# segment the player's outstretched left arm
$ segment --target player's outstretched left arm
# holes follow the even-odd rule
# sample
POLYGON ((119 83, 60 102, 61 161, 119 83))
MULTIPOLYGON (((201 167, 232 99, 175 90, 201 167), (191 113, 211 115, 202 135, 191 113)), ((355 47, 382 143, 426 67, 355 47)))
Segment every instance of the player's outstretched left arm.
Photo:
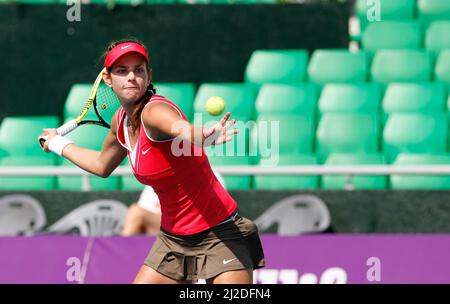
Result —
POLYGON ((191 142, 200 147, 205 147, 211 145, 216 145, 223 144, 232 140, 233 135, 238 133, 238 129, 230 129, 236 123, 235 119, 229 120, 231 115, 228 111, 217 124, 213 128, 208 128, 201 126, 196 126, 182 119, 176 109, 167 104, 158 102, 144 108, 142 115, 144 124, 148 133, 152 134, 152 130, 155 130, 164 134, 172 138, 178 138, 191 142))

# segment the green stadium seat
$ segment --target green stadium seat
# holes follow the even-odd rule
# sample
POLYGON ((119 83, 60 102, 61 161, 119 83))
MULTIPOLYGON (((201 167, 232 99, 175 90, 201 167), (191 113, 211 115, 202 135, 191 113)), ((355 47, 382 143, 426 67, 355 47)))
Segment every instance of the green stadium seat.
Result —
POLYGON ((426 26, 436 20, 450 20, 450 1, 446 0, 417 0, 418 16, 421 21, 422 20, 425 25, 426 26))
POLYGON ((375 52, 381 49, 419 49, 422 45, 422 31, 419 22, 413 21, 384 21, 380 22, 374 22, 369 24, 363 34, 362 42, 364 50, 371 52, 375 52))
POLYGON ((422 114, 418 113, 414 114, 408 113, 396 113, 389 115, 383 133, 383 150, 389 162, 393 161, 398 153, 433 153, 437 154, 446 153, 448 128, 446 113, 422 114))
MULTIPOLYGON (((132 191, 138 190, 142 190, 145 186, 137 180, 135 176, 131 173, 130 175, 120 177, 120 186, 121 190, 132 191)), ((125 157, 121 164, 120 163, 120 168, 130 168, 131 171, 131 169, 128 157, 125 157)))
POLYGON ((450 49, 446 50, 441 51, 437 59, 436 65, 435 66, 434 77, 436 81, 438 81, 442 82, 446 84, 448 89, 450 89, 450 49))
POLYGON ((43 152, 37 140, 38 137, 42 132, 44 128, 55 128, 59 126, 59 119, 55 116, 25 116, 21 117, 8 117, 4 118, 0 127, 0 148, 4 150, 9 155, 47 156, 49 158, 53 159, 56 157, 52 154, 47 154, 43 152))
POLYGON ((223 114, 227 112, 231 112, 233 118, 245 121, 252 119, 254 114, 254 95, 251 86, 244 83, 205 83, 200 86, 197 92, 194 103, 194 108, 195 114, 202 114, 202 118, 204 123, 211 120, 217 121, 223 116, 213 116, 207 113, 205 106, 206 103, 209 98, 214 96, 218 96, 224 99, 225 103, 225 109, 223 114))
MULTIPOLYGON (((311 189, 317 189, 319 178, 317 175, 313 176, 293 175, 258 175, 254 177, 254 189, 279 190, 311 189)), ((300 154, 298 155, 280 155, 278 165, 281 166, 304 165, 316 165, 318 164, 316 155, 310 154, 300 154)))
MULTIPOLYGON (((144 186, 144 185, 137 180, 135 176, 131 173, 131 174, 126 176, 122 175, 120 177, 120 188, 121 190, 130 191, 134 191, 139 190, 137 191, 143 190, 144 186)), ((129 160, 126 156, 119 166, 121 168, 130 168, 131 171, 129 160)))
MULTIPOLYGON (((55 189, 56 183, 56 177, 52 176, 16 176, 12 177, 0 177, 0 190, 28 191, 31 190, 51 190, 55 189)), ((0 159, 0 167, 15 166, 51 166, 55 165, 55 159, 47 157, 42 152, 42 156, 13 155, 9 156, 5 156, 0 159)))
POLYGON ((386 114, 408 112, 425 113, 442 112, 446 110, 446 91, 445 86, 441 83, 392 83, 387 88, 383 100, 383 109, 386 114))
MULTIPOLYGON (((77 145, 84 148, 100 151, 102 147, 105 138, 109 131, 107 128, 93 125, 83 125, 65 136, 77 145)), ((119 189, 119 184, 120 176, 115 176, 109 177, 106 179, 95 176, 91 176, 89 177, 91 188, 94 190, 114 190, 119 189)), ((78 191, 82 189, 82 178, 74 176, 60 176, 58 179, 58 189, 63 190, 74 190, 78 191)), ((68 160, 63 158, 61 165, 66 166, 75 166, 68 160)))
POLYGON ((308 83, 309 84, 298 84, 294 85, 288 84, 266 84, 262 86, 257 96, 255 105, 257 115, 262 114, 309 114, 314 115, 317 101, 317 93, 316 89, 313 85, 308 83))
POLYGON ((347 50, 341 49, 323 49, 321 50, 316 50, 312 56, 308 68, 308 75, 311 82, 321 85, 324 85, 328 83, 362 83, 366 81, 368 68, 367 54, 364 52, 353 53, 347 50))
MULTIPOLYGON (((209 161, 212 167, 223 166, 234 166, 251 165, 251 159, 247 156, 222 156, 214 154, 211 149, 205 149, 208 156, 209 161)), ((228 175, 222 174, 223 178, 226 184, 227 190, 248 190, 252 188, 252 176, 246 175, 228 175)))
MULTIPOLYGON (((416 0, 379 0, 380 17, 383 21, 388 20, 409 20, 414 19, 415 15, 416 0)), ((368 19, 368 11, 374 8, 375 2, 369 2, 366 0, 357 0, 355 7, 355 12, 360 22, 361 29, 364 31, 366 27, 370 22, 368 19)))
POLYGON ((236 123, 233 127, 240 132, 234 136, 232 141, 215 148, 222 151, 223 155, 237 155, 239 154, 246 155, 248 150, 249 129, 246 124, 253 119, 254 111, 254 96, 253 91, 250 85, 243 83, 210 83, 208 84, 202 84, 198 90, 194 103, 194 110, 193 123, 196 125, 203 125, 207 127, 211 127, 221 119, 226 112, 231 112, 231 119, 236 119, 236 123), (225 102, 225 110, 220 116, 213 116, 207 113, 205 106, 208 99, 215 96, 223 98, 225 102))
POLYGON ((441 51, 445 49, 450 49, 450 39, 449 35, 450 31, 450 21, 436 21, 431 24, 428 28, 426 32, 425 41, 425 47, 432 52, 437 55, 441 51))
MULTIPOLYGON (((441 190, 446 190, 450 189, 450 176, 446 175, 391 175, 390 179, 391 189, 418 189, 441 190)), ((403 166, 430 165, 450 165, 450 155, 446 154, 406 154, 400 153, 395 160, 394 165, 403 166)))
POLYGON ((430 53, 424 50, 381 50, 376 53, 372 64, 371 71, 372 81, 385 85, 389 84, 391 82, 423 82, 430 81, 432 65, 430 53))
MULTIPOLYGON (((335 153, 329 155, 324 165, 384 165, 385 161, 384 156, 380 154, 333 154, 335 153)), ((352 175, 352 183, 353 189, 387 189, 387 176, 377 175, 352 175)), ((326 189, 346 189, 346 177, 339 175, 323 175, 321 183, 321 188, 326 189)))
POLYGON ((318 106, 320 114, 327 113, 356 113, 379 114, 381 95, 380 88, 372 83, 370 84, 328 84, 323 88, 322 93, 319 99, 318 106))
POLYGON ((1 147, 0 148, 0 161, 1 159, 2 158, 6 156, 9 156, 9 153, 1 147))
POLYGON ((306 50, 255 50, 252 54, 247 65, 245 72, 245 81, 251 83, 256 88, 265 83, 299 83, 304 81, 306 76, 306 70, 308 62, 308 54, 306 50))
POLYGON ((194 96, 195 92, 194 84, 190 83, 155 83, 156 94, 164 96, 173 102, 178 105, 188 119, 190 120, 192 119, 193 111, 194 96))
POLYGON ((134 176, 122 176, 121 179, 121 190, 132 191, 140 191, 144 189, 145 185, 144 185, 137 180, 134 176))
MULTIPOLYGON (((79 83, 72 86, 64 104, 64 120, 66 120, 70 117, 77 117, 80 113, 83 106, 87 101, 91 92, 92 84, 83 84, 79 83)), ((94 111, 89 111, 86 117, 84 118, 89 119, 93 119, 98 120, 98 119, 94 111)))
POLYGON ((379 150, 379 120, 376 114, 342 113, 324 113, 321 118, 318 125, 316 135, 316 140, 317 154, 321 157, 327 156, 330 153, 377 153, 379 150))
POLYGON ((273 155, 284 154, 282 155, 297 154, 309 154, 313 152, 314 132, 315 126, 313 116, 309 115, 279 114, 261 114, 256 121, 257 128, 253 128, 250 139, 250 149, 249 154, 257 157, 252 159, 256 162, 261 158, 269 158, 273 159, 273 155))

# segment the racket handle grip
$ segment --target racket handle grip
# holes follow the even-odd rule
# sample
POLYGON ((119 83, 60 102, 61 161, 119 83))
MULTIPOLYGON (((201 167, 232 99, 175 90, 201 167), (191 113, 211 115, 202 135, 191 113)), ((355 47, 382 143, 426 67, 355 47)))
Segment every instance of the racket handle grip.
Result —
POLYGON ((74 119, 67 122, 61 126, 56 130, 59 135, 63 136, 69 133, 75 129, 78 125, 77 121, 74 119))
MULTIPOLYGON (((57 129, 57 134, 63 136, 74 130, 76 127, 77 129, 78 123, 75 121, 77 120, 70 120, 58 128, 57 129)), ((39 144, 43 147, 45 142, 48 138, 47 134, 46 136, 40 136, 39 139, 39 144)))

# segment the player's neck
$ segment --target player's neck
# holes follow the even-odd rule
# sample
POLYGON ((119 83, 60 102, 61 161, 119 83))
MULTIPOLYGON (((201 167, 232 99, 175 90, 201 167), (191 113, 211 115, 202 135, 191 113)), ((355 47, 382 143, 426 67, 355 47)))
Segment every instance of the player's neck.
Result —
POLYGON ((133 105, 126 104, 122 104, 122 106, 125 112, 127 117, 128 117, 129 122, 130 120, 130 119, 134 110, 135 106, 133 105))
POLYGON ((130 134, 134 136, 135 135, 135 131, 136 131, 134 127, 130 118, 131 117, 127 115, 124 122, 127 129, 130 133, 130 134))

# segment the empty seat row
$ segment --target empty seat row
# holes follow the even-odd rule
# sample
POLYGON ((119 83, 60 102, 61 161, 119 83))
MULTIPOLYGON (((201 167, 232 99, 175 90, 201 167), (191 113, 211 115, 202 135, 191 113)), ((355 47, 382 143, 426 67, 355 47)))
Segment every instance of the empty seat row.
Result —
POLYGON ((380 49, 372 57, 365 51, 354 52, 344 49, 321 49, 314 52, 308 62, 306 51, 299 50, 287 52, 278 50, 258 50, 253 53, 245 70, 245 81, 253 85, 256 91, 265 83, 296 83, 308 81, 322 86, 328 83, 362 83, 370 81, 384 85, 394 82, 420 82, 433 80, 440 81, 450 84, 450 72, 448 68, 450 61, 450 49, 440 52, 435 62, 430 51, 422 49, 380 49))
POLYGON ((312 116, 285 114, 269 114, 259 116, 249 138, 243 127, 233 141, 224 146, 216 147, 222 155, 247 155, 244 151, 248 151, 248 155, 262 158, 278 154, 293 154, 316 153, 323 158, 332 153, 384 153, 390 163, 398 153, 446 153, 448 149, 448 124, 447 113, 397 113, 389 115, 383 128, 378 117, 372 114, 358 113, 325 113, 321 117, 315 129, 312 116), (248 139, 249 149, 245 148, 248 139), (239 143, 244 143, 241 147, 239 151, 239 143))
POLYGON ((448 21, 437 21, 431 24, 423 35, 423 30, 418 22, 414 21, 388 21, 376 22, 369 24, 362 37, 362 48, 367 51, 372 52, 382 49, 417 49, 424 48, 431 51, 433 54, 437 54, 441 51, 450 48, 450 39, 447 37, 450 30, 450 20, 448 21))
MULTIPOLYGON (((405 152, 412 153, 446 153, 448 149, 448 113, 435 111, 430 113, 410 112, 393 113, 388 115, 384 124, 379 116, 372 113, 322 113, 316 126, 316 119, 314 115, 306 114, 260 114, 256 120, 251 122, 245 122, 239 121, 234 127, 240 131, 232 141, 213 148, 223 155, 266 157, 275 154, 293 154, 316 153, 324 158, 331 153, 375 153, 382 152, 391 160, 399 153, 405 152)), ((4 119, 0 128, 0 148, 5 156, 39 156, 43 153, 37 141, 37 136, 41 134, 43 123, 42 118, 10 117, 4 119), (27 125, 27 129, 20 127, 15 128, 16 125, 27 125)), ((108 129, 96 126, 87 125, 74 130, 66 136, 81 146, 91 149, 100 150, 108 129)), ((52 154, 44 154, 50 161, 56 164, 56 157, 52 154)), ((50 120, 53 120, 53 127, 57 125, 56 118, 51 118, 44 127, 52 127, 50 120)))
MULTIPOLYGON (((249 61, 245 74, 245 83, 203 83, 196 92, 194 85, 189 83, 156 83, 157 94, 163 95, 176 102, 191 121, 195 112, 202 112, 205 116, 204 105, 211 96, 219 96, 225 99, 227 110, 232 111, 236 118, 246 120, 254 117, 255 99, 257 111, 271 105, 267 102, 270 98, 285 99, 295 96, 296 104, 286 103, 278 103, 279 111, 306 111, 305 107, 313 108, 313 101, 317 99, 323 87, 329 84, 348 84, 361 85, 372 79, 372 82, 380 86, 381 92, 376 88, 369 85, 367 89, 356 91, 351 88, 346 89, 338 88, 350 94, 366 94, 371 100, 375 100, 389 84, 397 82, 424 83, 434 80, 450 86, 450 50, 442 51, 439 57, 432 76, 432 60, 430 54, 423 50, 383 50, 376 53, 369 74, 368 57, 365 52, 352 53, 347 50, 319 50, 315 52, 309 62, 306 51, 297 50, 286 51, 274 50, 254 51, 249 61), (298 86, 294 87, 283 86, 283 84, 298 86), (264 85, 264 90, 260 90, 264 85)), ((90 90, 90 84, 77 84, 72 87, 64 104, 64 120, 78 115, 81 100, 86 100, 90 90)))
MULTIPOLYGON (((230 111, 234 118, 245 121, 251 120, 262 114, 284 114, 311 115, 327 113, 344 113, 348 112, 357 113, 385 114, 405 112, 419 112, 424 113, 448 111, 446 86, 439 82, 421 82, 417 83, 392 83, 387 86, 384 95, 380 85, 373 83, 351 84, 343 84, 334 83, 325 85, 321 92, 317 86, 311 83, 289 84, 264 84, 255 97, 250 87, 244 84, 202 84, 195 98, 194 84, 186 83, 169 83, 156 85, 157 94, 161 94, 176 103, 191 122, 195 119, 197 124, 202 124, 210 120, 217 120, 218 118, 208 114, 204 107, 208 99, 215 96, 219 96, 224 99, 226 106, 226 111, 230 111)), ((64 116, 68 119, 74 117, 78 114, 79 100, 83 100, 89 92, 83 85, 77 84, 72 87, 64 107, 64 116)), ((382 117, 384 122, 387 117, 382 117)))

